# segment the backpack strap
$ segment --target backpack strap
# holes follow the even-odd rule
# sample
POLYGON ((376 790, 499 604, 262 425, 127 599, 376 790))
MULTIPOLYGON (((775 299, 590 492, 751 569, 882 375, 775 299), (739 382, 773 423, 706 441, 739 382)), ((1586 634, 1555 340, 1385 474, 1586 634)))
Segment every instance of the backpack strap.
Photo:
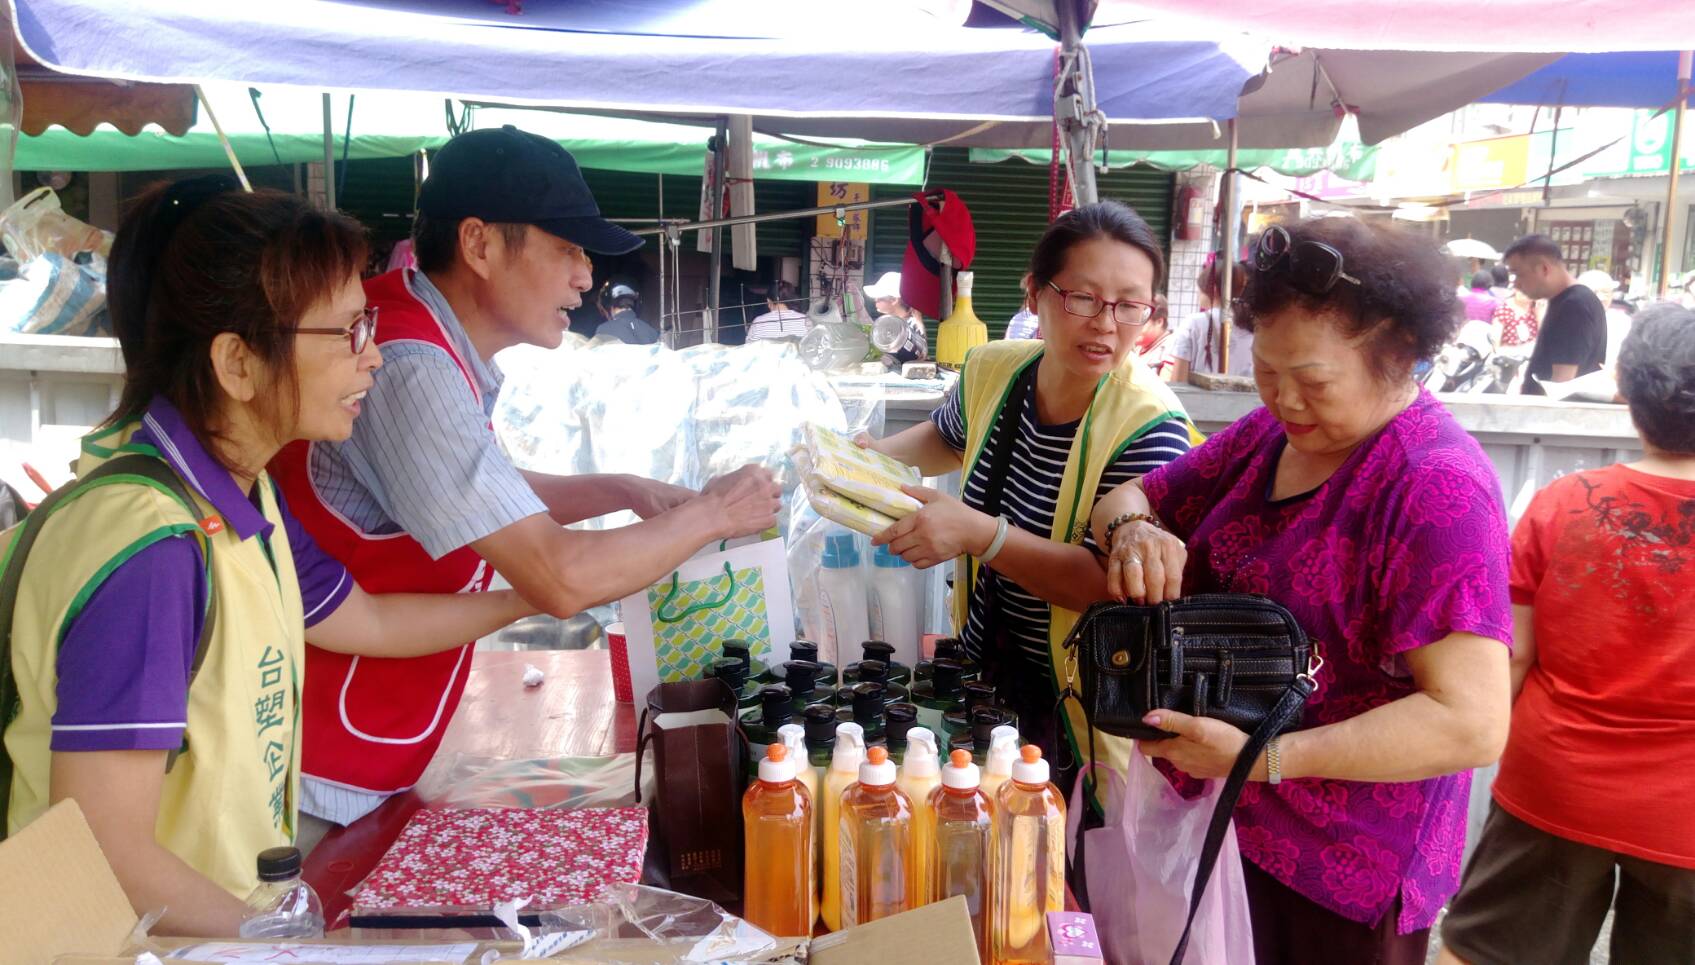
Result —
MULTIPOLYGON (((49 494, 12 533, 10 542, 0 548, 0 734, 16 718, 22 702, 13 677, 11 653, 15 609, 28 556, 44 525, 56 510, 72 501, 74 496, 100 486, 132 482, 135 476, 168 492, 182 504, 193 520, 200 516, 195 498, 183 480, 158 457, 131 453, 114 458, 49 494)), ((207 600, 189 677, 190 687, 204 662, 213 635, 217 609, 216 582, 211 579, 211 542, 202 538, 207 600)), ((11 757, 0 746, 0 840, 6 836, 13 769, 11 757)), ((182 749, 167 754, 166 771, 170 770, 182 749)))

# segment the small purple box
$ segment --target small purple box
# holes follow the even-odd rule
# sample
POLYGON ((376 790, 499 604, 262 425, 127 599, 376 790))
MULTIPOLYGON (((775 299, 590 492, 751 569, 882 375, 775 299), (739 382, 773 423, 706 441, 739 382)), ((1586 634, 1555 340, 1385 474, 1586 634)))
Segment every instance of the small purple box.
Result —
POLYGON ((1048 932, 1052 954, 1052 965, 1095 965, 1103 961, 1103 954, 1092 916, 1086 913, 1064 911, 1047 913, 1048 932))

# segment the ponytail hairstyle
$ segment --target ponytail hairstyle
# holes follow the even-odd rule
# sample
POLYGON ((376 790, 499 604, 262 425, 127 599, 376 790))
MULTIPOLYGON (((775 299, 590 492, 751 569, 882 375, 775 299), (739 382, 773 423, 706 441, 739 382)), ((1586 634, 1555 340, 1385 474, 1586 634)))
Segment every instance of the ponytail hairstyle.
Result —
POLYGON ((237 335, 266 366, 275 388, 257 400, 261 416, 276 430, 299 409, 292 332, 306 312, 332 296, 365 265, 369 244, 359 223, 338 213, 320 211, 296 196, 272 190, 245 192, 228 175, 210 175, 151 187, 133 202, 116 235, 109 260, 108 306, 125 362, 124 385, 118 407, 105 424, 110 427, 141 418, 156 395, 171 401, 202 445, 215 456, 222 394, 211 360, 212 340, 224 333, 237 335))

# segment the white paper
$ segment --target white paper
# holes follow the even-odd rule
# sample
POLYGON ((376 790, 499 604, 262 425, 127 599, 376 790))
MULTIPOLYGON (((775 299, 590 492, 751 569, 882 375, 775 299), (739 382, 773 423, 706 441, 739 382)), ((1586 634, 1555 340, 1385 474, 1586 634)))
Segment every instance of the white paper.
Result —
POLYGON ((466 963, 478 948, 477 943, 463 943, 432 945, 341 945, 244 942, 210 942, 172 951, 172 958, 201 962, 228 963, 232 965, 268 965, 281 961, 307 961, 329 965, 384 965, 391 963, 428 962, 466 963))
POLYGON ((522 676, 522 683, 525 688, 533 688, 538 686, 545 680, 545 674, 541 669, 532 664, 526 664, 522 676))

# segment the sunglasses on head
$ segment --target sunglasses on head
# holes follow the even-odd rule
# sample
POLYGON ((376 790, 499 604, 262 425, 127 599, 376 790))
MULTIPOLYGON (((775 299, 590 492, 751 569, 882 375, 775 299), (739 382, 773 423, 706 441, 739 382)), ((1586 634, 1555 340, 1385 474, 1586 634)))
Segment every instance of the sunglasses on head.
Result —
POLYGON ((1279 226, 1271 226, 1261 235, 1254 253, 1255 269, 1263 275, 1278 274, 1292 287, 1308 295, 1321 296, 1329 293, 1340 281, 1360 285, 1359 279, 1345 273, 1343 255, 1339 250, 1325 243, 1310 240, 1294 242, 1287 230, 1279 226))

